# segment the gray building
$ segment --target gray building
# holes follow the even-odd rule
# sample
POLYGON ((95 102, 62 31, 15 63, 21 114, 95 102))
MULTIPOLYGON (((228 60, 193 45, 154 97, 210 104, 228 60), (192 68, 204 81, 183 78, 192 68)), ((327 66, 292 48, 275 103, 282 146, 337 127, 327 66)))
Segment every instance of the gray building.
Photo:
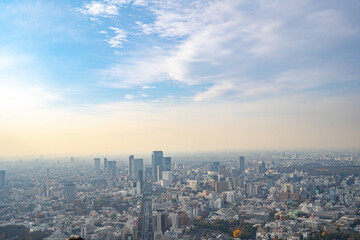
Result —
POLYGON ((162 165, 158 165, 157 168, 157 181, 160 181, 162 178, 162 173, 164 170, 163 166, 162 165))
POLYGON ((94 158, 95 170, 98 171, 100 170, 100 158, 94 158))
POLYGON ((73 202, 75 200, 76 196, 76 185, 71 182, 68 182, 64 184, 64 195, 67 202, 73 202))
POLYGON ((161 151, 153 151, 152 154, 152 177, 153 181, 157 181, 158 179, 157 170, 157 166, 158 166, 162 165, 163 159, 163 152, 161 151))
POLYGON ((244 156, 240 156, 239 159, 239 168, 240 174, 244 173, 245 171, 245 158, 244 156))
POLYGON ((4 188, 5 186, 5 171, 4 170, 0 170, 0 188, 4 188))
POLYGON ((108 161, 107 158, 104 158, 104 170, 107 169, 108 165, 108 161))
POLYGON ((266 166, 264 161, 260 161, 259 163, 258 161, 258 167, 259 173, 265 173, 266 171, 266 166))
POLYGON ((108 174, 110 179, 114 179, 116 178, 116 174, 117 170, 116 161, 108 161, 108 174))
POLYGON ((133 162, 133 169, 132 178, 137 178, 135 179, 139 180, 138 177, 138 173, 139 171, 143 171, 144 166, 143 165, 143 159, 134 159, 133 162))
POLYGON ((129 177, 133 177, 133 167, 134 155, 130 155, 129 158, 128 174, 129 177))
POLYGON ((163 163, 164 171, 171 171, 171 157, 164 157, 163 159, 163 163))

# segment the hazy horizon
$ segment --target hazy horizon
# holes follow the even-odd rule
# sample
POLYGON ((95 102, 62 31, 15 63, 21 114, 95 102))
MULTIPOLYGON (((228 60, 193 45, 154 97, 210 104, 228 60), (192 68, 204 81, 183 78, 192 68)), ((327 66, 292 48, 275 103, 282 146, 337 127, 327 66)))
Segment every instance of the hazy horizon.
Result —
POLYGON ((222 151, 226 149, 242 149, 247 151, 360 150, 360 37, 359 16, 360 2, 354 0, 345 2, 331 1, 322 2, 304 1, 187 1, 100 0, 92 1, 18 1, 0 2, 0 24, 2 28, 0 36, 0 158, 22 156, 103 154, 149 152, 158 148, 166 152, 187 151, 222 151))
POLYGON ((128 152, 85 153, 68 153, 31 155, 18 155, 0 156, 0 162, 13 161, 17 161, 21 160, 25 162, 34 162, 35 160, 44 161, 48 160, 57 161, 57 160, 68 161, 72 156, 77 161, 91 161, 95 158, 107 158, 108 160, 123 161, 127 164, 129 156, 133 155, 137 158, 142 158, 150 164, 152 151, 163 151, 164 155, 174 158, 189 156, 204 156, 211 155, 219 158, 218 154, 221 154, 225 158, 230 155, 237 160, 241 156, 246 156, 262 154, 310 154, 314 153, 319 154, 343 154, 356 153, 360 152, 360 149, 342 149, 332 150, 320 149, 276 150, 233 150, 229 149, 219 150, 185 151, 168 151, 165 149, 155 149, 148 152, 144 151, 128 152))

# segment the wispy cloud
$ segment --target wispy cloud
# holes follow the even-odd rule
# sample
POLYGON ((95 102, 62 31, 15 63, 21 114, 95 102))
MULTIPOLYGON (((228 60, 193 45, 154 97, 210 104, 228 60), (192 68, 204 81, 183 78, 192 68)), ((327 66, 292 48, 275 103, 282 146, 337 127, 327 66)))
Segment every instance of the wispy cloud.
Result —
POLYGON ((95 1, 91 1, 93 2, 87 3, 82 7, 84 8, 77 8, 79 9, 77 10, 86 15, 95 16, 107 17, 111 16, 118 15, 118 12, 119 8, 116 4, 110 3, 104 3, 95 1))
MULTIPOLYGON (((284 91, 295 92, 300 89, 312 88, 329 82, 340 81, 346 77, 349 70, 357 77, 360 72, 351 66, 344 70, 342 62, 335 58, 328 58, 327 55, 337 54, 332 50, 346 41, 354 43, 359 37, 359 30, 353 20, 355 12, 349 9, 350 4, 339 4, 334 1, 325 6, 319 3, 314 3, 310 1, 296 1, 290 4, 276 1, 270 3, 263 1, 207 1, 199 0, 190 2, 166 0, 164 1, 150 1, 146 8, 153 16, 155 20, 147 23, 135 20, 134 25, 140 26, 143 34, 167 41, 172 40, 172 46, 156 52, 155 57, 150 50, 154 45, 141 52, 141 58, 134 54, 123 64, 115 64, 106 70, 107 74, 102 82, 113 87, 128 87, 145 85, 160 81, 171 80, 185 83, 189 85, 207 84, 211 86, 206 91, 196 94, 193 99, 199 101, 207 99, 215 99, 221 97, 225 94, 235 97, 245 97, 257 93, 261 88, 274 93, 284 91), (329 76, 329 72, 327 68, 338 65, 336 74, 337 78, 329 76), (290 83, 299 78, 299 72, 305 79, 296 81, 296 87, 289 87, 290 83)), ((110 44, 113 47, 121 47, 126 35, 120 31, 110 44)), ((119 4, 133 4, 133 2, 123 2, 119 4)), ((139 34, 139 32, 133 32, 127 34, 139 34)))
POLYGON ((154 86, 143 86, 142 89, 153 89, 157 87, 154 86))
POLYGON ((229 82, 225 83, 223 82, 220 84, 214 85, 211 87, 206 91, 198 94, 194 96, 194 100, 197 101, 202 101, 216 98, 223 95, 228 92, 231 92, 234 88, 233 84, 229 82))
POLYGON ((115 36, 107 40, 107 41, 111 47, 122 47, 123 42, 126 41, 127 34, 126 33, 124 30, 114 27, 110 27, 109 29, 113 30, 115 32, 115 36))

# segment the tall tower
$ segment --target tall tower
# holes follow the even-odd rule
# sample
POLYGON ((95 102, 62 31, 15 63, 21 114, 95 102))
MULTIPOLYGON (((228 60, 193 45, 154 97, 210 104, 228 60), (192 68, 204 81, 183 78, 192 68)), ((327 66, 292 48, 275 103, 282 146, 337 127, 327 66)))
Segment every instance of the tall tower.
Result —
POLYGON ((157 181, 160 181, 162 178, 162 172, 164 171, 164 167, 162 165, 158 165, 157 168, 157 181))
POLYGON ((109 177, 110 179, 114 179, 116 178, 116 174, 117 170, 116 161, 108 161, 108 165, 109 177))
POLYGON ((108 166, 108 162, 107 158, 104 158, 104 172, 106 170, 108 166))
POLYGON ((153 151, 152 154, 152 177, 153 181, 157 181, 158 177, 157 174, 157 166, 161 165, 163 160, 163 152, 161 151, 153 151))
POLYGON ((265 173, 266 171, 266 166, 264 161, 259 161, 258 164, 259 173, 265 173))
POLYGON ((94 158, 95 169, 96 171, 100 171, 100 158, 94 158))
POLYGON ((163 159, 163 163, 164 171, 171 171, 171 157, 164 157, 163 159))
POLYGON ((130 155, 129 158, 129 165, 128 172, 128 176, 131 177, 133 176, 133 167, 134 155, 130 155))
POLYGON ((137 179, 139 184, 140 182, 140 190, 144 189, 143 188, 143 178, 144 180, 143 175, 143 171, 141 170, 140 169, 137 173, 137 179))
POLYGON ((134 173, 132 177, 135 178, 139 177, 138 176, 138 172, 140 171, 143 171, 143 159, 134 159, 133 162, 133 171, 134 173))
POLYGON ((0 189, 5 187, 5 171, 4 170, 0 170, 0 189))
POLYGON ((240 174, 244 173, 245 171, 245 158, 244 156, 240 156, 239 159, 239 168, 240 174))
POLYGON ((49 168, 47 168, 47 172, 46 185, 46 197, 49 198, 49 168))

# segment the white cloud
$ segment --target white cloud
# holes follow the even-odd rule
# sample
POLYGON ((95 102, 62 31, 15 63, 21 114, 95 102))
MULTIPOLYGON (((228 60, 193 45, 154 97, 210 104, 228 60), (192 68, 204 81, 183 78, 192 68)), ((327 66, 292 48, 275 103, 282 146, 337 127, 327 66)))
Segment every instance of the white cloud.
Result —
POLYGON ((114 31, 116 35, 107 40, 107 41, 111 47, 118 48, 120 47, 121 48, 124 41, 126 41, 127 34, 124 30, 114 27, 112 27, 108 28, 114 31))
POLYGON ((143 59, 139 58, 132 59, 127 62, 129 63, 121 63, 115 64, 108 69, 105 69, 102 73, 103 79, 100 83, 106 86, 117 88, 130 88, 134 86, 147 86, 152 83, 165 81, 169 79, 169 76, 167 74, 164 56, 158 56, 153 52, 151 58, 147 58, 147 57, 143 59))
POLYGON ((157 87, 153 86, 143 86, 142 89, 155 89, 157 87))
MULTIPOLYGON (((146 2, 143 0, 105 0, 103 1, 93 1, 89 3, 84 4, 82 8, 78 8, 77 10, 83 14, 95 17, 113 17, 119 15, 119 11, 123 5, 134 4, 132 5, 139 6, 146 6, 146 2)), ((92 20, 96 20, 96 18, 91 18, 92 20)))
POLYGON ((116 5, 112 3, 108 4, 109 3, 105 3, 94 1, 93 0, 92 2, 85 4, 83 8, 78 9, 80 12, 86 15, 97 16, 107 17, 108 16, 118 15, 118 13, 119 7, 116 5))
POLYGON ((206 91, 195 95, 194 99, 195 101, 199 101, 210 100, 218 97, 223 95, 227 92, 234 89, 234 88, 233 84, 229 82, 225 83, 222 82, 221 84, 218 84, 211 87, 206 91))
MULTIPOLYGON (((162 1, 149 1, 145 7, 152 13, 155 20, 149 23, 143 23, 135 19, 134 24, 141 27, 142 33, 163 39, 173 40, 173 46, 154 51, 154 46, 150 46, 146 51, 141 50, 140 57, 135 54, 125 63, 115 64, 105 71, 102 83, 114 87, 128 87, 148 85, 167 80, 172 80, 192 85, 204 84, 211 85, 208 89, 192 98, 197 101, 221 97, 225 94, 235 97, 246 97, 263 93, 293 92, 349 78, 348 70, 356 77, 360 72, 353 66, 344 69, 347 64, 336 58, 327 58, 328 54, 334 54, 333 49, 343 45, 343 41, 352 41, 359 37, 359 29, 353 20, 355 12, 348 9, 351 3, 343 5, 333 1, 325 5, 306 0, 289 2, 277 1, 245 1, 229 0, 221 1, 215 0, 207 1, 203 0, 187 1, 164 0, 162 1), (335 65, 337 72, 333 74, 328 73, 335 65)), ((115 37, 107 40, 112 47, 121 47, 128 33, 119 31, 115 37)), ((108 4, 134 4, 134 1, 104 1, 108 4)))

